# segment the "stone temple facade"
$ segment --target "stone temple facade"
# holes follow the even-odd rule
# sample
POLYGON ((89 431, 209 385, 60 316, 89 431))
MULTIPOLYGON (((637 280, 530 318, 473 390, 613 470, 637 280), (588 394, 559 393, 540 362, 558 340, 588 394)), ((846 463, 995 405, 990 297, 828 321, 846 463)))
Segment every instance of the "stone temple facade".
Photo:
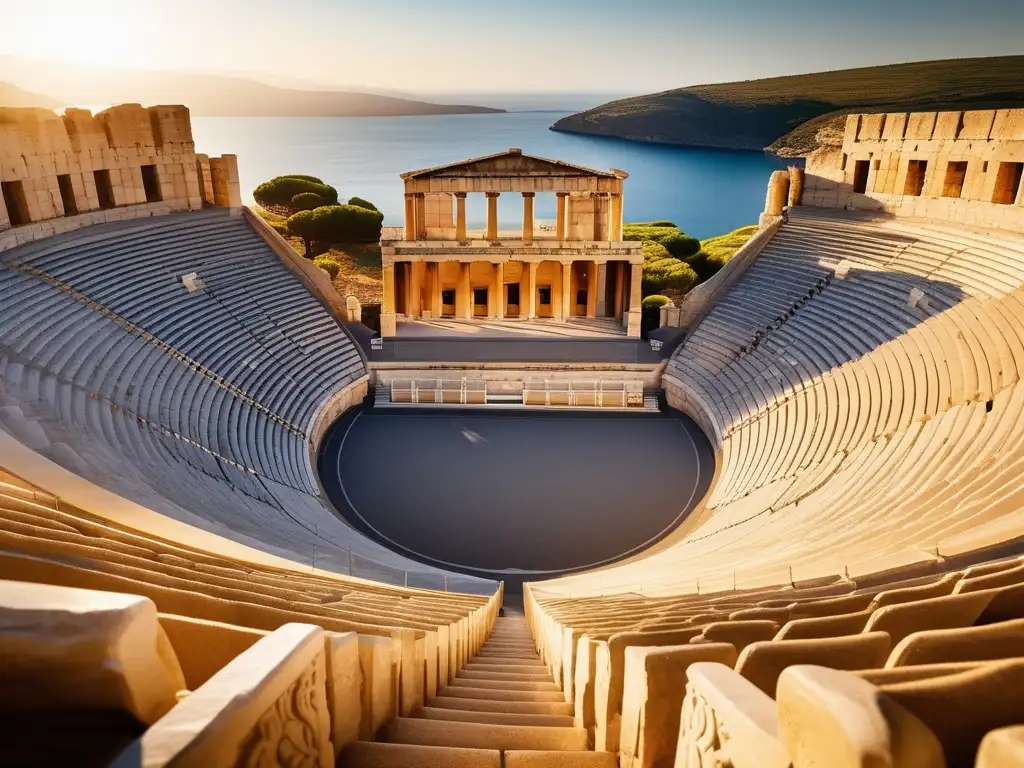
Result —
POLYGON ((639 337, 643 253, 641 243, 622 241, 623 182, 629 175, 619 170, 599 171, 560 161, 530 156, 515 148, 501 153, 403 174, 406 207, 404 228, 385 229, 381 239, 384 287, 381 326, 382 336, 395 336, 398 318, 419 319, 449 317, 467 320, 614 318, 622 322, 628 336, 639 337), (484 232, 467 231, 466 200, 470 193, 487 196, 487 218, 484 232), (555 195, 557 212, 554 226, 546 230, 535 225, 534 200, 538 194, 555 195), (522 212, 522 228, 509 232, 498 229, 498 206, 516 205, 522 212))
POLYGON ((1024 232, 1024 109, 848 115, 842 147, 824 147, 807 158, 805 178, 798 195, 790 194, 805 205, 883 211, 892 215, 939 219, 967 225, 1024 232))
POLYGON ((181 106, 156 106, 145 108, 138 104, 122 104, 94 114, 85 109, 68 109, 61 115, 46 109, 0 107, 0 245, 7 247, 88 224, 171 211, 200 209, 205 204, 239 208, 241 203, 236 156, 212 158, 195 153, 188 108, 181 106))

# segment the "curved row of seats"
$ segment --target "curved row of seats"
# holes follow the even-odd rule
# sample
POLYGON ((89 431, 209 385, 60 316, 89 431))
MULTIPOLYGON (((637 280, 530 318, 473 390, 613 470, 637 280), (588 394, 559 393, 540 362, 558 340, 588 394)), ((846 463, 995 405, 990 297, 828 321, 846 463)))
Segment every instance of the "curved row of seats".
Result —
MULTIPOLYGON (((34 450, 100 486, 165 515, 296 562, 387 582, 444 588, 445 573, 412 562, 366 539, 337 518, 323 503, 310 456, 315 418, 329 397, 365 380, 367 371, 355 342, 244 219, 221 211, 205 211, 96 226, 29 244, 0 255, 0 428, 34 450), (181 278, 194 272, 203 287, 190 293, 181 278)), ((495 585, 453 575, 450 587, 491 593, 495 585)))
POLYGON ((917 566, 1016 537, 1023 521, 1018 475, 1024 455, 1024 386, 1024 237, 1008 233, 977 232, 937 222, 888 219, 798 207, 749 268, 672 355, 663 380, 670 401, 697 418, 720 451, 717 482, 686 537, 622 566, 538 585, 545 594, 607 594, 641 589, 646 594, 671 594, 784 583, 834 575, 858 575, 917 566))
MULTIPOLYGON (((264 669, 241 661, 239 673, 227 674, 236 688, 216 713, 217 697, 190 705, 200 714, 175 722, 175 699, 188 701, 186 692, 200 690, 249 648, 286 627, 313 624, 322 649, 326 636, 333 727, 328 735, 339 749, 357 739, 372 739, 389 720, 418 711, 429 697, 436 697, 482 645, 500 610, 501 592, 483 596, 394 587, 362 580, 255 564, 153 537, 95 517, 0 469, 0 611, 5 626, 19 631, 0 633, 0 645, 8 662, 0 676, 4 690, 20 692, 2 707, 7 724, 20 723, 25 729, 22 740, 10 739, 0 749, 3 764, 105 765, 124 746, 167 716, 166 730, 202 743, 210 735, 226 744, 233 727, 227 725, 247 691, 279 684, 274 675, 287 674, 285 666, 264 669), (131 617, 114 620, 117 606, 128 603, 147 613, 151 627, 136 631, 131 617), (154 653, 173 673, 169 684, 139 660, 154 653), (145 708, 132 705, 138 700, 163 700, 145 708)), ((158 752, 135 764, 163 764, 158 752)))
MULTIPOLYGON (((709 595, 650 598, 634 595, 585 598, 549 597, 528 588, 527 614, 540 654, 574 708, 574 725, 587 729, 596 751, 618 752, 620 766, 707 765, 728 757, 736 768, 760 766, 835 766, 888 765, 971 766, 987 733, 1024 721, 1024 562, 1012 557, 921 578, 892 582, 839 580, 809 587, 744 590, 709 595), (857 722, 875 721, 873 734, 857 733, 857 722)), ((1018 763, 979 760, 978 766, 1010 766, 1018 763)))

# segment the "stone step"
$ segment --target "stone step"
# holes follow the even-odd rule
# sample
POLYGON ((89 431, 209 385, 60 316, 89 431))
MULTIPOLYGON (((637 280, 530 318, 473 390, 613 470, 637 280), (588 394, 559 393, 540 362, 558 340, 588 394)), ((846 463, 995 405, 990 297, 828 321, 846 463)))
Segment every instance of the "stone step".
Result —
POLYGON ((619 768, 618 753, 585 751, 575 752, 563 752, 520 750, 509 750, 504 753, 504 768, 619 768))
POLYGON ((521 667, 524 669, 528 667, 545 670, 549 667, 539 658, 505 658, 501 656, 483 656, 475 655, 466 664, 466 669, 486 666, 487 667, 521 667))
POLYGON ((561 691, 507 690, 497 690, 485 688, 454 686, 444 686, 439 688, 438 695, 447 697, 477 699, 486 699, 498 701, 556 702, 564 701, 564 696, 561 691))
POLYGON ((458 748, 372 742, 355 742, 350 744, 341 752, 336 763, 337 768, 436 768, 441 765, 447 768, 502 768, 502 758, 500 750, 458 748))
POLYGON ((502 658, 521 659, 525 661, 532 660, 539 660, 540 657, 534 652, 512 651, 504 649, 482 649, 477 655, 473 657, 474 661, 480 658, 502 658))
POLYGON ((468 679, 457 676, 449 682, 449 686, 461 688, 471 688, 503 691, 561 691, 560 687, 551 680, 539 681, 497 680, 472 678, 468 679))
POLYGON ((537 647, 532 639, 526 638, 521 639, 509 638, 497 638, 491 637, 483 643, 483 647, 504 646, 510 646, 534 649, 537 647))
POLYGON ((525 701, 482 699, 459 697, 436 696, 428 699, 427 705, 436 708, 453 709, 478 712, 495 712, 529 714, 560 715, 573 715, 573 705, 563 701, 553 702, 535 702, 525 701))
POLYGON ((507 667, 497 667, 493 669, 470 669, 464 667, 456 676, 466 679, 479 679, 538 682, 552 682, 552 677, 542 668, 527 672, 519 671, 503 671, 511 668, 507 667))
POLYGON ((393 743, 416 744, 435 746, 453 746, 476 749, 521 750, 563 750, 568 751, 588 749, 587 732, 582 728, 499 725, 398 717, 386 727, 383 740, 393 743))
POLYGON ((439 708, 426 706, 417 711, 416 716, 427 719, 509 725, 526 725, 552 727, 574 727, 574 717, 566 715, 532 714, 514 713, 486 712, 456 709, 439 708))
POLYGON ((530 673, 542 673, 547 674, 547 667, 539 659, 535 662, 525 660, 506 663, 498 662, 491 660, 487 660, 481 663, 475 658, 465 664, 463 669, 467 670, 486 671, 504 671, 530 673))

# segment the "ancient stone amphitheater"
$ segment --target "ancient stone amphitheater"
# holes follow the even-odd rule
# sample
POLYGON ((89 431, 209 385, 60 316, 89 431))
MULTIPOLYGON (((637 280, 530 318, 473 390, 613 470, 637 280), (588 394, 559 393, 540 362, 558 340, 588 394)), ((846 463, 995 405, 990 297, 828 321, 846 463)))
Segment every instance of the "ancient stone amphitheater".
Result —
POLYGON ((771 177, 761 233, 672 313, 684 337, 658 370, 665 401, 700 424, 717 455, 713 486, 680 526, 645 551, 609 566, 524 585, 521 603, 496 582, 430 566, 388 550, 335 515, 315 473, 317 449, 330 424, 365 400, 375 373, 330 282, 240 204, 235 159, 195 155, 185 108, 122 106, 100 113, 0 112, 0 580, 2 765, 458 767, 782 766, 1024 766, 1024 386, 1024 112, 1012 111, 850 117, 843 148, 771 177))

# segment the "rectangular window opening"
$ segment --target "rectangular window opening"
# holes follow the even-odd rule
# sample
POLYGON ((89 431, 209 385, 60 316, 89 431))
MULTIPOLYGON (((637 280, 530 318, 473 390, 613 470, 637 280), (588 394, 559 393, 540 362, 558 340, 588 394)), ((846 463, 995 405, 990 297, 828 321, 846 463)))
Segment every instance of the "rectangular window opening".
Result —
POLYGON ((866 192, 870 165, 870 160, 859 160, 855 161, 853 189, 855 193, 862 194, 866 192))
POLYGON ((0 188, 11 226, 20 226, 31 222, 27 201, 25 197, 22 181, 11 181, 0 184, 0 188))
POLYGON ((967 161, 951 161, 947 165, 943 188, 942 196, 949 198, 961 198, 968 165, 967 161))
POLYGON ((538 289, 539 297, 539 304, 543 306, 551 306, 551 290, 550 286, 543 286, 538 289))
POLYGON ((998 168, 996 182, 992 202, 998 204, 1011 205, 1015 203, 1021 184, 1022 175, 1024 175, 1024 163, 1016 162, 1001 162, 998 168))
POLYGON ((927 161, 921 160, 909 160, 904 192, 905 195, 914 196, 919 196, 923 193, 926 173, 927 171, 927 161))
POLYGON ((161 202, 162 196, 156 165, 145 165, 141 167, 143 183, 147 202, 150 203, 161 202))
POLYGON ((58 185, 65 216, 72 216, 78 214, 78 211, 70 175, 58 175, 58 185))
POLYGON ((473 296, 474 304, 479 305, 486 305, 488 301, 488 288, 473 288, 473 296))
POLYGON ((100 209, 107 209, 115 207, 113 191, 109 170, 98 170, 93 172, 100 209))
POLYGON ((520 301, 520 285, 517 283, 507 284, 507 304, 512 305, 519 305, 520 301))
POLYGON ((576 296, 576 305, 587 305, 587 289, 582 289, 577 291, 576 296))
POLYGON ((454 305, 456 292, 454 289, 446 289, 441 292, 443 306, 444 305, 454 305))

